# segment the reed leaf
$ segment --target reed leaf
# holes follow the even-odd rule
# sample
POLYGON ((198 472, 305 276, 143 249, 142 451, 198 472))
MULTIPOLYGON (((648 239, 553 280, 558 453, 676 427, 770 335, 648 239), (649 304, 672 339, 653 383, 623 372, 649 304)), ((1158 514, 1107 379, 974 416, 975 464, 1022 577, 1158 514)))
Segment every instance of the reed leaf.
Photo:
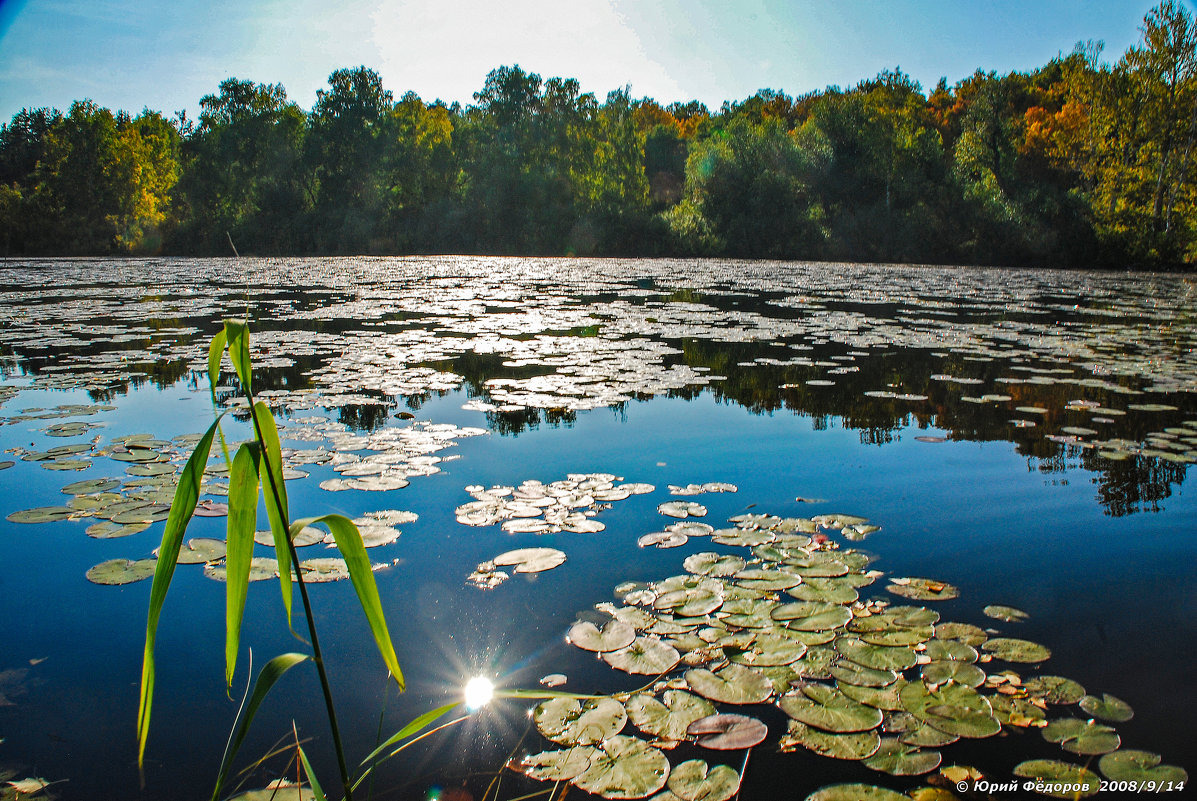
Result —
POLYGON ((290 530, 292 537, 308 525, 324 524, 333 535, 337 547, 345 561, 360 603, 385 664, 402 691, 406 686, 400 669, 384 616, 371 565, 356 525, 349 519, 341 515, 331 514, 318 517, 305 519, 293 523, 290 530))
POLYGON ((237 724, 237 728, 222 762, 212 797, 213 801, 219 798, 220 791, 229 773, 235 756, 245 738, 257 710, 267 694, 277 681, 291 668, 300 663, 312 659, 308 655, 296 653, 285 653, 271 659, 262 669, 254 683, 249 700, 237 724))
POLYGON ((328 801, 310 764, 310 762, 302 746, 297 745, 298 753, 310 786, 314 796, 314 801, 328 801))
POLYGON ((220 363, 227 342, 225 332, 223 329, 213 337, 209 347, 208 362, 208 371, 211 399, 214 406, 216 405, 216 387, 219 381, 220 363))
POLYGON ((249 345, 249 331, 248 326, 244 321, 234 320, 224 320, 224 331, 231 361, 239 379, 243 392, 248 395, 252 392, 252 372, 249 345))
POLYGON ((154 649, 159 618, 176 564, 183 535, 197 505, 205 466, 210 454, 213 438, 222 417, 222 412, 205 433, 188 460, 180 476, 165 527, 151 588, 142 671, 137 728, 139 770, 143 767, 145 750, 149 728, 155 679, 154 649))
POLYGON ((461 700, 443 705, 421 715, 409 722, 375 749, 358 766, 368 766, 354 784, 354 789, 367 777, 374 767, 373 762, 387 749, 403 740, 412 736, 426 728, 452 710, 462 705, 461 700))
POLYGON ((231 687, 239 649, 240 632, 246 601, 256 526, 259 488, 259 477, 258 473, 259 455, 256 443, 245 443, 238 450, 231 466, 228 499, 226 569, 227 573, 226 594, 226 686, 231 687))
POLYGON ((280 589, 289 628, 292 624, 292 561, 290 555, 287 524, 289 517, 288 503, 281 454, 281 447, 276 423, 272 413, 264 402, 258 401, 251 407, 256 431, 264 448, 267 471, 267 477, 263 482, 263 495, 280 567, 279 571, 280 589))

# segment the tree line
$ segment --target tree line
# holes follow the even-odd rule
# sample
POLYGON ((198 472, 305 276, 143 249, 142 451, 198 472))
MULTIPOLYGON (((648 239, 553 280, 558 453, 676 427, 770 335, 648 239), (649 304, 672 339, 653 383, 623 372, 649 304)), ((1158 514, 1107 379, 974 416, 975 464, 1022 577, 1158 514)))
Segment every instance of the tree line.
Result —
POLYGON ((794 96, 770 89, 712 111, 698 102, 663 104, 617 89, 600 102, 573 79, 548 79, 509 65, 492 71, 470 105, 426 102, 410 91, 396 100, 376 72, 364 67, 334 71, 309 113, 287 98, 284 86, 228 78, 201 100, 198 120, 146 110, 135 116, 78 100, 66 111, 25 108, 0 128, 0 231, 5 255, 228 254, 230 238, 241 252, 261 255, 459 253, 551 255, 672 255, 1095 267, 1169 267, 1197 262, 1197 24, 1180 3, 1167 0, 1146 13, 1140 41, 1112 64, 1103 60, 1102 44, 1088 42, 1030 72, 983 72, 927 91, 898 69, 848 87, 794 96))

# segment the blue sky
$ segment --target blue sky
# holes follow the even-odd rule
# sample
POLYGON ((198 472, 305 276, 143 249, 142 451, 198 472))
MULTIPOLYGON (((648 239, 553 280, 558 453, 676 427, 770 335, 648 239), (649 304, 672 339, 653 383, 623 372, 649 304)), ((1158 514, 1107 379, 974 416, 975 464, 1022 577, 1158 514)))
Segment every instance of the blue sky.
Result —
POLYGON ((424 98, 469 103, 493 67, 516 64, 543 77, 573 77, 602 100, 609 91, 630 84, 633 97, 652 97, 664 103, 697 99, 715 109, 725 100, 740 100, 765 87, 799 94, 832 85, 847 86, 898 66, 928 88, 944 76, 951 84, 979 69, 1003 72, 1036 68, 1081 40, 1104 40, 1106 60, 1114 61, 1140 38, 1138 28, 1151 0, 694 0, 301 0, 0 0, 0 121, 8 121, 22 106, 68 107, 72 100, 88 98, 112 109, 196 112, 199 99, 228 77, 285 85, 289 97, 307 109, 333 69, 363 65, 376 69, 396 96, 411 89, 424 98))

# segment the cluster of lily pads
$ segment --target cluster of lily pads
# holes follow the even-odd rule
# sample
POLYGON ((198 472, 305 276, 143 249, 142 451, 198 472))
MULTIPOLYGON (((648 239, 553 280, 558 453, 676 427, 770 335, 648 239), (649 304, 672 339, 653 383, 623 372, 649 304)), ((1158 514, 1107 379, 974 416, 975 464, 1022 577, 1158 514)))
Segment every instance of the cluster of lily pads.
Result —
MULTIPOLYGON (((735 768, 698 759, 671 764, 668 752, 687 742, 726 760, 726 752, 752 748, 771 737, 767 724, 746 712, 766 703, 779 708, 789 718, 786 731, 771 733, 782 752, 804 749, 827 758, 856 761, 875 771, 902 777, 928 775, 941 767, 942 749, 960 740, 990 738, 1006 730, 1036 730, 1068 754, 1097 757, 1100 774, 1113 781, 1185 782, 1186 772, 1147 752, 1123 749, 1113 724, 1129 720, 1134 713, 1127 703, 1110 695, 1092 695, 1072 679, 1038 672, 1051 655, 1047 647, 1024 639, 1000 636, 970 623, 946 621, 928 606, 902 604, 861 593, 884 577, 864 553, 839 545, 823 532, 857 525, 850 516, 831 515, 808 519, 746 514, 733 517, 717 542, 744 549, 742 553, 702 551, 683 560, 684 573, 650 583, 629 582, 614 588, 618 603, 605 602, 581 614, 566 639, 619 671, 653 680, 640 690, 603 696, 559 696, 533 709, 535 726, 555 747, 515 760, 510 767, 537 780, 568 782, 604 798, 725 801, 739 792, 740 776, 735 768)), ((1025 761, 1014 768, 1017 776, 1082 787, 1080 793, 1046 792, 1057 797, 1089 797, 1097 793, 1100 777, 1086 766, 1058 759, 1025 761)), ((885 590, 910 602, 935 602, 959 597, 957 586, 924 577, 889 577, 885 590)), ((823 788, 809 800, 910 798, 878 786, 857 784, 823 788)), ((983 612, 996 621, 1016 623, 1029 615, 1018 608, 990 604, 983 612)), ((982 777, 977 769, 954 766, 941 771, 946 777, 982 777)), ((935 799, 956 797, 939 786, 935 799)))
POLYGON ((536 480, 528 480, 516 487, 471 485, 465 489, 475 500, 457 507, 455 511, 458 522, 468 526, 481 527, 499 524, 505 532, 546 534, 564 531, 578 533, 592 533, 604 530, 606 525, 593 519, 599 511, 634 495, 653 492, 653 485, 640 483, 615 484, 622 478, 606 473, 569 474, 566 479, 544 484, 536 480))

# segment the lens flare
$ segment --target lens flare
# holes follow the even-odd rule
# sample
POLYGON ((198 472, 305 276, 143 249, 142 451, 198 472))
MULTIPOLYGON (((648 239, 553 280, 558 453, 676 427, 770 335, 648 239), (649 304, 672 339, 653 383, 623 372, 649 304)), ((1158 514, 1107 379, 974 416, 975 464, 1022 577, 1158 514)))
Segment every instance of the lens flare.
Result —
POLYGON ((473 677, 464 687, 464 698, 467 708, 473 711, 485 706, 492 700, 494 692, 494 686, 488 679, 481 677, 473 677))

